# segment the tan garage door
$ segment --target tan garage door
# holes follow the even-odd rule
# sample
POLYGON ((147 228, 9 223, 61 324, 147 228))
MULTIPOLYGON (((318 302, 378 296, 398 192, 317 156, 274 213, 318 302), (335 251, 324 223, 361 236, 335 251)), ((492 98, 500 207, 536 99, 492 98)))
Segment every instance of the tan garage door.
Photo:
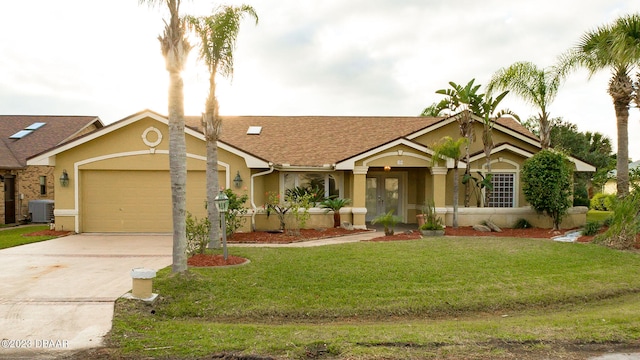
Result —
MULTIPOLYGON (((81 220, 83 232, 172 232, 170 179, 168 171, 104 171, 93 170, 81 172, 81 220)), ((188 174, 187 187, 187 209, 196 215, 201 217, 205 212, 204 205, 205 193, 205 175, 203 171, 193 171, 188 174)))

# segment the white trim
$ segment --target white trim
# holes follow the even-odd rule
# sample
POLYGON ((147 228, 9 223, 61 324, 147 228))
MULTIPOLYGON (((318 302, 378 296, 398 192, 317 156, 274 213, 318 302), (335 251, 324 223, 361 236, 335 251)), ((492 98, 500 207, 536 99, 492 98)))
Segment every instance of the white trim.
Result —
MULTIPOLYGON (((426 134, 439 128, 450 124, 456 121, 456 118, 462 113, 457 113, 443 120, 425 128, 414 133, 407 135, 406 138, 412 140, 416 138, 426 134)), ((541 147, 540 142, 533 139, 509 128, 496 122, 495 121, 493 128, 499 130, 504 133, 523 141, 539 148, 541 147)), ((472 119, 483 124, 483 120, 479 117, 472 114, 472 119)))
MULTIPOLYGON (((423 155, 409 152, 398 153, 403 150, 401 150, 391 152, 381 153, 366 160, 363 163, 364 166, 369 166, 368 164, 373 161, 383 158, 387 157, 404 156, 412 157, 431 162, 431 158, 429 158, 423 155)), ((402 163, 402 165, 395 164, 395 165, 391 167, 405 167, 402 163)), ((409 167, 416 167, 414 166, 406 166, 409 167)))
POLYGON ((355 166, 353 170, 353 174, 356 175, 366 175, 368 171, 368 167, 366 166, 355 166))
POLYGON ((78 211, 74 209, 54 209, 54 216, 76 216, 78 215, 78 211))
POLYGON ((391 142, 372 149, 363 153, 344 160, 339 162, 335 165, 336 170, 354 170, 356 166, 355 163, 360 160, 366 159, 371 156, 399 145, 404 145, 414 149, 414 150, 433 155, 433 151, 427 147, 421 144, 415 143, 405 138, 401 138, 391 142))
POLYGON ((162 142, 163 136, 162 138, 162 133, 156 128, 152 126, 151 126, 144 130, 144 131, 142 135, 141 136, 143 141, 145 145, 151 147, 149 148, 154 148, 162 142), (154 132, 155 133, 157 137, 156 141, 149 141, 147 137, 150 132, 154 132))
MULTIPOLYGON (((510 144, 502 144, 492 149, 491 154, 497 153, 506 150, 508 150, 524 157, 529 158, 535 154, 517 147, 510 144)), ((469 161, 472 162, 486 158, 485 157, 485 152, 481 152, 471 157, 469 161)))
MULTIPOLYGON (((86 143, 143 119, 150 118, 168 126, 168 119, 150 110, 146 110, 139 113, 97 130, 84 136, 32 158, 27 161, 27 165, 51 165, 51 157, 80 145, 86 143)), ((245 152, 222 142, 218 140, 217 147, 221 149, 243 158, 248 168, 269 168, 269 163, 245 152)), ((188 127, 185 127, 184 133, 199 139, 205 142, 205 135, 188 127)), ((55 165, 55 159, 52 164, 55 165)))
MULTIPOLYGON (((507 143, 508 144, 502 144, 492 149, 491 154, 499 153, 504 150, 508 150, 527 158, 533 157, 534 153, 528 151, 517 147, 507 143)), ((579 159, 575 158, 571 156, 567 156, 568 160, 572 162, 576 167, 576 171, 595 172, 597 168, 579 159)), ((481 152, 469 158, 471 162, 479 160, 485 157, 484 152, 481 152)))
POLYGON ((364 208, 360 207, 352 207, 351 210, 352 214, 357 215, 366 215, 367 211, 367 209, 365 206, 364 208))

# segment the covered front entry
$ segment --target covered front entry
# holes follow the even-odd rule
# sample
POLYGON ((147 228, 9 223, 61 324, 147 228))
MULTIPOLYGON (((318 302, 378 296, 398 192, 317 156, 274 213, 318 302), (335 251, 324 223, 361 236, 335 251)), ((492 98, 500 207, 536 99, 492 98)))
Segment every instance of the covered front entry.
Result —
MULTIPOLYGON (((172 231, 172 206, 169 171, 86 170, 81 172, 81 192, 82 232, 136 232, 163 233, 172 231)), ((199 217, 203 215, 206 196, 206 181, 204 171, 189 171, 187 185, 187 210, 192 212, 199 217)))
POLYGON ((403 173, 370 172, 366 178, 366 200, 365 198, 367 212, 366 215, 366 221, 371 221, 377 216, 393 211, 394 215, 402 215, 403 196, 403 173))

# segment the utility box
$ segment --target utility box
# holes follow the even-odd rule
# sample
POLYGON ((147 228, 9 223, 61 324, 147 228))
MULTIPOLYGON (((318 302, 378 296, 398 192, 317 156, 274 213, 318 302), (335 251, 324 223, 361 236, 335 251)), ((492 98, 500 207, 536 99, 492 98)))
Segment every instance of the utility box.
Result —
POLYGON ((54 218, 54 200, 30 200, 28 204, 29 212, 31 215, 31 221, 34 223, 47 223, 51 222, 54 218))

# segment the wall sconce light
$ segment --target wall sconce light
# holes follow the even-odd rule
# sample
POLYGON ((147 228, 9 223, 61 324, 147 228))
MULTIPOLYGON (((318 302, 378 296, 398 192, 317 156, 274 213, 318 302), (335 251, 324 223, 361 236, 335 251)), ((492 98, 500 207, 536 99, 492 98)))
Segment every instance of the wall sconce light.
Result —
POLYGON ((238 171, 234 179, 233 180, 234 183, 236 188, 240 188, 243 182, 243 180, 240 175, 238 171))
POLYGON ((60 182, 61 186, 66 187, 69 185, 69 176, 66 170, 67 169, 63 170, 62 174, 60 177, 60 182))
POLYGON ((387 172, 391 170, 391 167, 387 165, 384 166, 384 171, 388 171, 387 172))

